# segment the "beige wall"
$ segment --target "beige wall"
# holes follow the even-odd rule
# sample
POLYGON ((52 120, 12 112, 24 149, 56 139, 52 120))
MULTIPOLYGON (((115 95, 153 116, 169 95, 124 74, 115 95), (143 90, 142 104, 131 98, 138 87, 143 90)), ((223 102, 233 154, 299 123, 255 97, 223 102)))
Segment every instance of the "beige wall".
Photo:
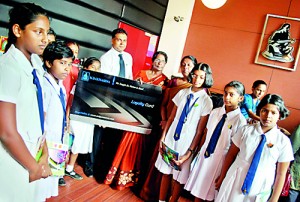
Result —
POLYGON ((164 70, 164 74, 169 77, 172 75, 177 74, 179 67, 180 62, 185 44, 188 31, 195 1, 196 0, 169 0, 168 6, 165 18, 160 40, 158 50, 166 52, 169 58, 168 62, 164 70), (177 22, 174 20, 174 16, 180 16, 184 18, 183 21, 177 22))

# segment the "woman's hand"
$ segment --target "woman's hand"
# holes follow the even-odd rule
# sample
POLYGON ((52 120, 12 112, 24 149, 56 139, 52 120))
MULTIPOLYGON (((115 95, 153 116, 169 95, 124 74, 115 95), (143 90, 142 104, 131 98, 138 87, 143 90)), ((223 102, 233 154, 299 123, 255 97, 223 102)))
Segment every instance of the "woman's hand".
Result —
POLYGON ((141 77, 137 78, 136 81, 138 81, 140 84, 141 86, 143 83, 143 81, 141 77))
POLYGON ((165 127, 167 122, 166 120, 162 120, 160 123, 161 128, 163 131, 165 127))

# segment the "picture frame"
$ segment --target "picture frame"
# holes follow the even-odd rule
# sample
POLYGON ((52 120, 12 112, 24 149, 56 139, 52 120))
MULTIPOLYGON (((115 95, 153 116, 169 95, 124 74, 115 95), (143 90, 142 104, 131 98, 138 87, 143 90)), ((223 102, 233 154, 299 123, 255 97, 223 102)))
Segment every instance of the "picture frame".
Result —
POLYGON ((291 71, 295 71, 298 63, 300 53, 299 49, 300 45, 299 43, 300 35, 300 18, 295 18, 276 15, 271 14, 267 14, 264 25, 259 44, 255 59, 255 64, 257 64, 280 69, 291 71), (278 34, 282 36, 284 35, 285 39, 283 40, 278 37, 278 34))

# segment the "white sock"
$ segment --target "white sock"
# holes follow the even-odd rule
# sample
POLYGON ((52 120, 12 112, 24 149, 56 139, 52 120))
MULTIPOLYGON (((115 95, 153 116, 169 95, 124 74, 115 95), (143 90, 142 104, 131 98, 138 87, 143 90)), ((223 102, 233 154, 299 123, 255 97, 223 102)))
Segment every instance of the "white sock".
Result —
POLYGON ((159 202, 167 202, 164 200, 159 200, 159 202))
POLYGON ((66 170, 68 172, 69 172, 73 171, 74 167, 75 166, 69 165, 67 165, 66 170))

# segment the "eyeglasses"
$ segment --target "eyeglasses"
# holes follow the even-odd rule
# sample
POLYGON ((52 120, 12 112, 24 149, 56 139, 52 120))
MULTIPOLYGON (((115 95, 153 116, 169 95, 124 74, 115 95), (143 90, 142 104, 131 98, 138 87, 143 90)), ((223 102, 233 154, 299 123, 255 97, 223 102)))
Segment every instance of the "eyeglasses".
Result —
POLYGON ((158 62, 162 63, 166 63, 166 61, 165 60, 155 59, 154 62, 160 63, 158 62))

